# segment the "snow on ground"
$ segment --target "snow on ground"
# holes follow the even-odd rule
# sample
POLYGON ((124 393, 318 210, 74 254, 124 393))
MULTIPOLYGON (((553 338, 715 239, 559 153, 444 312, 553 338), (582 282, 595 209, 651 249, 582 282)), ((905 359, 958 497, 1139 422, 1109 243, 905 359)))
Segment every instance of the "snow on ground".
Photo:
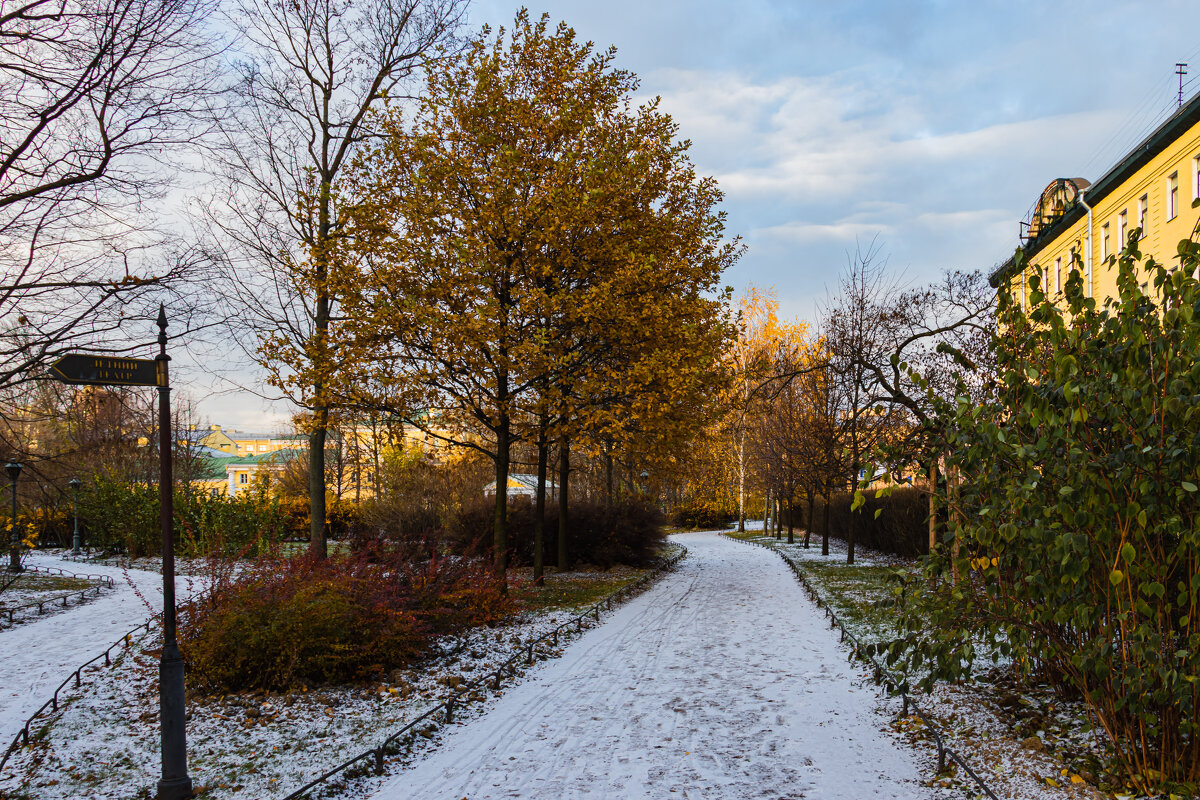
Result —
POLYGON ((98 578, 86 578, 53 574, 28 569, 16 575, 6 574, 0 577, 0 613, 0 627, 9 627, 11 610, 11 626, 20 625, 50 615, 61 613, 81 604, 90 602, 110 590, 107 584, 98 578))
MULTIPOLYGON (((494 669, 516 651, 578 615, 576 608, 527 612, 496 628, 476 628, 463 637, 448 637, 439 643, 440 654, 407 670, 394 669, 384 682, 344 687, 319 687, 300 691, 220 696, 188 696, 189 773, 196 788, 214 800, 281 797, 352 756, 378 745, 382 740, 441 700, 453 685, 468 683, 494 669)), ((158 775, 157 675, 159 638, 151 635, 120 654, 113 668, 97 670, 83 691, 70 694, 62 710, 34 728, 35 746, 18 750, 0 776, 0 798, 122 800, 149 798, 158 775)), ((592 580, 632 582, 641 572, 630 568, 617 568, 606 573, 572 573, 548 576, 552 585, 562 576, 575 584, 592 580)), ((493 691, 471 692, 471 704, 459 710, 460 718, 472 718, 493 691)), ((417 735, 417 751, 436 744, 433 732, 425 729, 417 735)), ((562 652, 548 644, 537 648, 538 658, 554 658, 562 652)))
MULTIPOLYGON (((158 573, 63 561, 58 557, 34 552, 28 555, 25 562, 33 566, 53 567, 70 572, 108 575, 114 579, 115 589, 85 604, 71 605, 67 611, 0 631, 0 747, 7 746, 31 714, 48 699, 57 685, 84 662, 102 652, 128 631, 162 609, 161 577, 158 573)), ((181 600, 199 585, 194 581, 177 580, 177 593, 181 600)))
MULTIPOLYGON (((1097 763, 1106 746, 1087 717, 1083 703, 1056 698, 1049 687, 1015 686, 1009 671, 979 660, 976 664, 977 676, 973 681, 955 685, 939 684, 931 695, 917 695, 917 700, 943 730, 951 747, 966 759, 999 798, 1016 800, 1058 800, 1062 798, 1100 798, 1105 795, 1094 787, 1097 763)), ((883 641, 893 633, 885 626, 844 613, 847 603, 871 603, 879 598, 870 591, 859 592, 833 579, 838 572, 808 570, 809 580, 825 599, 835 606, 844 625, 863 642, 883 641)), ((814 536, 808 549, 804 548, 799 530, 791 546, 785 538, 757 537, 752 539, 780 550, 801 566, 815 564, 836 568, 846 561, 846 544, 839 539, 830 539, 830 554, 822 556, 819 536, 814 536)), ((856 548, 855 567, 913 567, 912 561, 860 547, 856 548)), ((914 715, 895 723, 922 753, 934 753, 934 746, 922 721, 914 715)), ((976 785, 959 770, 948 783, 970 789, 976 785)))
POLYGON ((776 555, 724 539, 714 532, 674 536, 689 548, 689 557, 670 575, 567 648, 566 653, 505 694, 484 716, 450 728, 441 746, 411 768, 388 780, 371 796, 376 800, 485 798, 659 798, 671 796, 719 800, 823 798, 914 798, 943 796, 922 785, 916 757, 879 712, 880 697, 846 655, 820 613, 806 601, 793 577, 776 555))

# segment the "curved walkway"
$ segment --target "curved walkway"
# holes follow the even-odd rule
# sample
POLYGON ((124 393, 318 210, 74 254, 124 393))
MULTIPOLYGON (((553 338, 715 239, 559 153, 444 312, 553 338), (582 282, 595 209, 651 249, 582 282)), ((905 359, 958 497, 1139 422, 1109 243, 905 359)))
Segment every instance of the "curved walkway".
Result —
POLYGON ((714 533, 681 535, 691 554, 676 571, 570 646, 562 658, 547 664, 501 698, 482 717, 451 729, 440 747, 410 769, 391 778, 371 796, 379 800, 486 800, 490 798, 610 798, 799 799, 921 798, 933 795, 920 784, 914 753, 887 731, 873 684, 864 684, 829 628, 779 558, 769 551, 732 542, 714 533))
MULTIPOLYGON (((30 714, 48 700, 55 687, 83 662, 102 652, 128 631, 162 609, 162 577, 159 573, 133 569, 125 571, 115 567, 75 563, 38 553, 28 555, 28 563, 80 573, 102 574, 114 577, 114 591, 106 591, 99 597, 65 611, 0 631, 0 646, 4 654, 0 661, 0 751, 12 740, 30 714)), ((176 578, 176 596, 183 600, 197 587, 197 582, 176 578)))

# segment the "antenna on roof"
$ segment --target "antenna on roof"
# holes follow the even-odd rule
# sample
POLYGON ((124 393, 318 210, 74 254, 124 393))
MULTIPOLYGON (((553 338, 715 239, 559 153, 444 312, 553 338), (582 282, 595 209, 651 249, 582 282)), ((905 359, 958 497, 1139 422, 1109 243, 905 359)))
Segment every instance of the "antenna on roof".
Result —
POLYGON ((1177 104, 1179 108, 1182 108, 1184 95, 1183 90, 1184 86, 1183 79, 1187 72, 1187 62, 1176 62, 1176 73, 1179 77, 1179 84, 1177 104))

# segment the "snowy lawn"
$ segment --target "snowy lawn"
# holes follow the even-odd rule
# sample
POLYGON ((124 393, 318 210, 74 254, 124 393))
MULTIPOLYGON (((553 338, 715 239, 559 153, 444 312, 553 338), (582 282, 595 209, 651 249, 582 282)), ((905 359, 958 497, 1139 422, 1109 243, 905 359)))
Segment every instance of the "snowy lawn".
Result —
MULTIPOLYGON (((31 553, 27 558, 28 564, 105 575, 114 579, 114 589, 82 605, 72 604, 62 613, 35 618, 14 627, 0 630, 0 747, 6 747, 30 715, 49 698, 57 685, 84 662, 102 652, 122 636, 161 608, 161 574, 96 565, 85 568, 44 553, 31 553)), ((177 585, 177 594, 182 598, 201 588, 201 581, 180 580, 177 585)), ((12 774, 6 765, 2 778, 12 774)))
POLYGON ((13 626, 48 615, 62 613, 82 604, 90 602, 108 590, 107 584, 101 580, 83 577, 41 573, 31 570, 15 574, 0 574, 0 627, 7 627, 11 616, 13 626))
MULTIPOLYGON (((976 678, 969 683, 939 686, 931 696, 917 699, 947 734, 948 745, 963 755, 1000 798, 1099 798, 1109 796, 1094 788, 1101 782, 1107 744, 1101 732, 1094 730, 1082 703, 1057 700, 1047 685, 1027 685, 1005 667, 980 664, 976 678)), ((728 535, 764 543, 779 549, 803 568, 814 587, 834 609, 843 623, 863 642, 887 641, 894 634, 893 611, 880 603, 890 597, 888 575, 900 569, 916 575, 920 568, 916 562, 856 547, 856 564, 847 566, 845 543, 831 538, 829 556, 822 556, 818 535, 805 550, 798 532, 795 545, 757 532, 728 535)), ((919 718, 912 716, 897 721, 896 727, 913 737, 915 747, 934 747, 919 718)), ((951 781, 967 789, 974 785, 965 775, 950 775, 951 781)))
MULTIPOLYGON (((437 655, 412 669, 394 671, 380 683, 349 687, 315 687, 281 694, 254 693, 232 696, 188 697, 189 773, 203 798, 279 798, 355 754, 372 747, 445 696, 451 687, 467 683, 495 668, 523 643, 540 637, 585 606, 646 574, 644 570, 618 568, 605 572, 587 571, 547 575, 547 587, 539 590, 516 581, 515 594, 533 609, 503 626, 475 630, 468 637, 442 640, 437 655)), ((13 756, 0 779, 0 796, 11 800, 73 798, 150 798, 158 773, 157 675, 159 639, 148 637, 120 657, 113 669, 97 671, 84 690, 71 696, 62 712, 39 723, 35 745, 13 756)), ((432 730, 421 730, 416 738, 422 745, 434 736, 432 730)), ((554 657, 560 652, 547 647, 539 650, 539 657, 554 657)), ((485 693, 477 693, 470 699, 484 701, 485 693)), ((459 714, 471 715, 470 705, 459 714)))

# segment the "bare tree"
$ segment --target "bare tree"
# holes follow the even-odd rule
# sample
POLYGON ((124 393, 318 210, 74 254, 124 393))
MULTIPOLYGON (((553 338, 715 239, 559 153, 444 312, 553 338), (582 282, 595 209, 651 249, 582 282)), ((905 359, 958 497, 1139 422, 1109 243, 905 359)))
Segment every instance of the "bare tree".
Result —
POLYGON ((216 0, 25 0, 0 4, 0 275, 0 387, 34 378, 42 367, 70 348, 128 350, 130 322, 143 318, 147 325, 136 334, 153 331, 149 295, 174 285, 202 260, 200 254, 178 246, 164 249, 147 201, 163 196, 173 174, 165 162, 200 134, 196 116, 209 94, 216 42, 204 26, 216 0))
POLYGON ((404 85, 439 46, 451 43, 464 15, 468 0, 236 0, 229 22, 243 34, 235 103, 218 114, 223 146, 214 152, 215 171, 225 182, 207 210, 228 258, 228 287, 242 326, 249 326, 255 336, 240 342, 251 356, 268 368, 271 385, 311 412, 309 489, 311 552, 325 556, 325 447, 334 401, 329 381, 336 365, 329 338, 340 300, 328 286, 328 253, 343 223, 336 200, 341 174, 359 145, 372 135, 372 109, 399 96, 404 85))

